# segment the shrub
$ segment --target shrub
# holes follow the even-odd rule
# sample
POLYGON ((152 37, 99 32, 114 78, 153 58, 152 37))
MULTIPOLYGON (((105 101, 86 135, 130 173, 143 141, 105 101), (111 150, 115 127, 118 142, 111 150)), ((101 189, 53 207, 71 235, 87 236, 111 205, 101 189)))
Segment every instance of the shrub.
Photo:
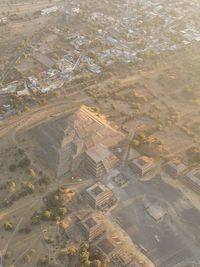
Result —
POLYGON ((4 229, 7 231, 12 231, 13 229, 13 224, 10 222, 8 221, 4 223, 4 229))
POLYGON ((78 250, 77 247, 76 247, 72 245, 68 247, 66 251, 67 255, 73 256, 77 254, 78 250))
POLYGON ((24 158, 19 162, 18 166, 22 168, 26 168, 29 167, 29 166, 31 162, 26 156, 25 158, 24 158))
POLYGON ((43 212, 42 216, 44 220, 50 220, 52 218, 52 214, 51 211, 47 210, 43 212))
POLYGON ((68 212, 67 208, 63 207, 62 208, 58 208, 58 214, 61 216, 65 216, 68 212))
POLYGON ((23 187, 26 191, 28 194, 32 194, 35 190, 35 187, 32 183, 28 182, 29 183, 25 183, 24 182, 23 187))
POLYGON ((15 164, 11 164, 9 167, 9 169, 12 173, 13 172, 16 170, 17 166, 15 164))

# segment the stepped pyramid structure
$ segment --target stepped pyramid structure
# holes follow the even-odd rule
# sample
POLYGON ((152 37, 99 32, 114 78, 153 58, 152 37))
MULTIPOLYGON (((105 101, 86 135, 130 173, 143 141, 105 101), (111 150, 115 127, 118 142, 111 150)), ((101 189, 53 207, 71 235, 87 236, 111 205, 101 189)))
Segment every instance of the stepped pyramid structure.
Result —
POLYGON ((74 171, 79 168, 81 163, 85 162, 86 166, 93 175, 97 177, 104 174, 109 170, 117 163, 117 159, 108 149, 115 146, 124 140, 125 136, 120 132, 116 130, 104 119, 100 117, 88 107, 82 106, 79 110, 74 113, 50 122, 44 123, 29 130, 29 134, 36 145, 39 159, 45 161, 49 168, 54 172, 57 177, 61 176, 70 171, 74 171), (102 168, 99 172, 99 162, 102 168), (92 162, 96 157, 96 163, 92 162))

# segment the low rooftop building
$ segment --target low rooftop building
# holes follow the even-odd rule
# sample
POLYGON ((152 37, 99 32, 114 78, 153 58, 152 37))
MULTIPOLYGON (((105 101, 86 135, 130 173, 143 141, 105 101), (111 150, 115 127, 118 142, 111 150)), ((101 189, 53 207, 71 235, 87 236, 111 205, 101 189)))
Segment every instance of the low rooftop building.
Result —
POLYGON ((154 169, 156 165, 155 164, 154 160, 152 158, 144 156, 142 156, 138 158, 133 160, 131 163, 131 166, 135 172, 139 173, 138 174, 143 176, 144 175, 148 172, 154 169))
POLYGON ((165 171, 170 175, 176 177, 180 175, 185 171, 186 171, 187 167, 187 166, 180 161, 178 160, 173 160, 168 162, 167 162, 164 167, 165 171))
POLYGON ((96 239, 104 233, 105 231, 103 224, 93 216, 88 216, 90 217, 87 217, 80 222, 81 229, 89 242, 90 242, 96 239))
POLYGON ((196 169, 194 169, 188 173, 185 177, 185 179, 184 179, 188 187, 197 193, 200 193, 200 170, 196 169))
POLYGON ((110 237, 103 235, 102 237, 97 240, 94 244, 96 248, 101 254, 106 259, 114 264, 114 266, 130 266, 131 263, 133 259, 131 254, 122 248, 121 242, 118 238, 118 241, 115 240, 110 237))
POLYGON ((111 204, 114 196, 113 197, 113 193, 111 189, 99 182, 86 189, 86 198, 91 206, 94 208, 101 208, 99 209, 106 207, 106 206, 111 204))
POLYGON ((118 158, 107 149, 103 146, 99 144, 97 144, 97 145, 93 147, 86 151, 86 166, 88 170, 91 174, 97 178, 107 173, 119 162, 118 158))
POLYGON ((95 244, 96 248, 99 250, 103 257, 104 257, 110 261, 118 255, 119 251, 119 250, 116 245, 113 241, 113 240, 104 235, 104 236, 97 240, 97 242, 95 244))

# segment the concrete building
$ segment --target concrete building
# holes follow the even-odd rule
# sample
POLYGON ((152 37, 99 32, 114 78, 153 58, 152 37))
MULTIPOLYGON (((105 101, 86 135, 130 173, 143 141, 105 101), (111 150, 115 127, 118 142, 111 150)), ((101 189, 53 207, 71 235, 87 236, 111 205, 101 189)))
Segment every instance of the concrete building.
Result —
POLYGON ((130 165, 134 171, 138 173, 138 174, 142 176, 146 174, 148 172, 152 170, 156 167, 154 160, 152 158, 144 156, 142 156, 138 158, 133 160, 130 165))
POLYGON ((111 189, 99 182, 86 189, 85 195, 87 200, 91 207, 96 208, 103 208, 110 204, 113 198, 113 193, 111 189))
POLYGON ((117 246, 113 240, 104 235, 105 236, 103 236, 95 242, 95 247, 100 251, 101 255, 109 261, 112 261, 112 259, 116 258, 119 252, 119 250, 117 246))
POLYGON ((105 235, 102 236, 102 237, 97 240, 94 244, 96 249, 99 251, 103 258, 104 258, 114 265, 111 266, 122 266, 126 267, 131 266, 133 259, 132 255, 128 252, 121 246, 121 242, 119 239, 115 240, 114 238, 109 237, 105 235))
POLYGON ((86 237, 89 242, 90 242, 96 239, 102 235, 105 231, 103 224, 98 220, 94 217, 96 216, 91 216, 84 219, 80 222, 80 226, 82 231, 86 237))
POLYGON ((195 169, 191 171, 186 175, 184 180, 188 187, 194 191, 199 194, 200 192, 200 170, 196 169, 195 169))
POLYGON ((178 160, 173 160, 168 162, 167 162, 164 167, 165 171, 171 176, 176 177, 180 176, 185 170, 186 172, 187 166, 180 161, 178 160))
POLYGON ((102 176, 109 172, 115 166, 116 166, 119 161, 118 158, 107 149, 101 145, 99 144, 95 146, 86 151, 86 154, 85 163, 88 170, 93 176, 97 178, 102 176))

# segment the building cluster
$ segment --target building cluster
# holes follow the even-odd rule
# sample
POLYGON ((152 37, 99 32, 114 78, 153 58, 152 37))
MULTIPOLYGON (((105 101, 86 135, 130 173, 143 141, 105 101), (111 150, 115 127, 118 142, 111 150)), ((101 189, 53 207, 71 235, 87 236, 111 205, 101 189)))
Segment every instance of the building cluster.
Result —
POLYGON ((98 182, 86 189, 85 196, 86 199, 91 207, 97 209, 102 209, 102 210, 113 205, 114 204, 116 200, 111 189, 105 185, 100 182, 98 182))
MULTIPOLYGON (((50 29, 56 36, 64 36, 64 40, 70 48, 61 50, 63 51, 53 59, 52 55, 57 51, 48 51, 48 53, 39 48, 31 47, 30 56, 42 66, 45 70, 30 77, 24 77, 16 83, 25 84, 24 88, 19 89, 19 86, 11 92, 10 89, 11 83, 0 88, 0 93, 8 94, 15 93, 19 96, 25 96, 31 94, 46 93, 63 88, 65 81, 70 81, 79 73, 88 73, 96 75, 100 75, 108 65, 113 65, 118 62, 129 63, 134 63, 142 61, 145 54, 158 54, 164 51, 168 51, 175 50, 190 43, 200 41, 198 12, 200 3, 197 1, 160 1, 157 4, 154 0, 142 1, 115 1, 113 4, 103 1, 98 5, 103 6, 97 12, 95 4, 89 0, 83 2, 73 0, 63 6, 58 3, 41 10, 40 15, 45 16, 53 14, 58 11, 64 16, 66 25, 70 25, 69 29, 67 33, 63 31, 63 27, 57 27, 50 29), (76 18, 93 30, 90 34, 81 29, 74 29, 71 26, 76 18), (103 12, 105 5, 110 12, 103 12)), ((9 19, 8 17, 0 17, 0 25, 6 24, 9 19)))
POLYGON ((116 266, 135 266, 130 264, 134 263, 133 262, 133 258, 132 254, 128 251, 125 250, 123 246, 121 241, 117 238, 113 238, 106 230, 106 228, 103 221, 95 215, 89 215, 81 220, 79 223, 79 226, 85 238, 91 245, 94 249, 100 253, 102 257, 111 263, 111 262, 118 265, 116 266))

